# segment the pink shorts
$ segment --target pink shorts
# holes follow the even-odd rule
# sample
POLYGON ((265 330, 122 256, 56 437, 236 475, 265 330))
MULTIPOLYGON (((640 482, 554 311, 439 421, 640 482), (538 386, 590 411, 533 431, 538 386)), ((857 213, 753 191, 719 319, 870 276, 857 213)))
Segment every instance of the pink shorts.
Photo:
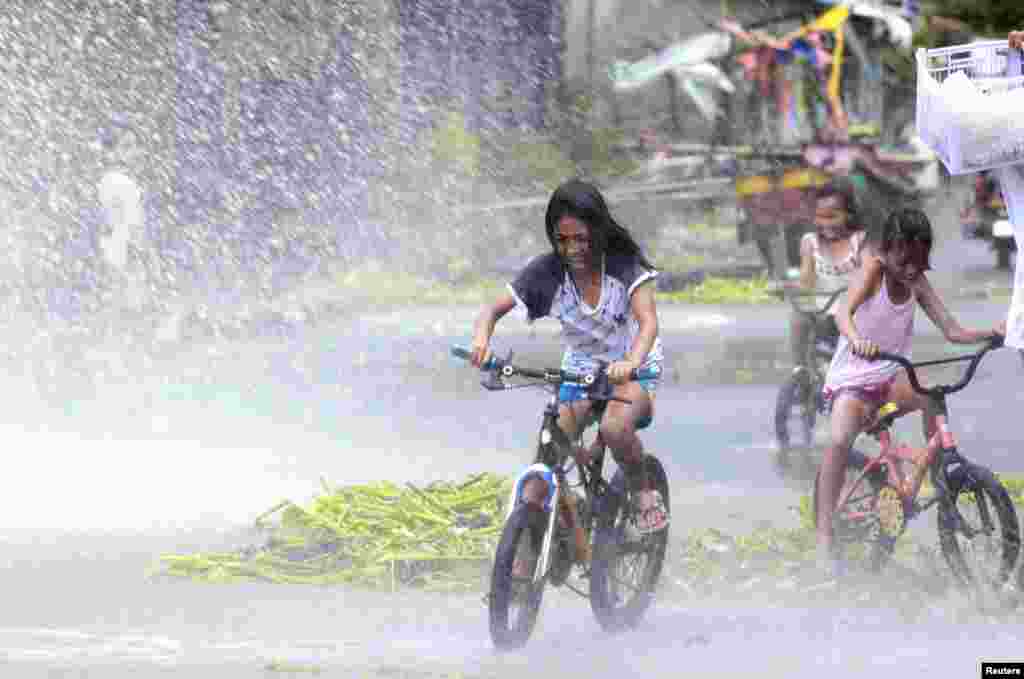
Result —
POLYGON ((835 400, 843 393, 849 393, 859 400, 863 401, 877 408, 885 404, 888 399, 889 392, 896 378, 896 374, 882 381, 863 385, 842 386, 834 390, 828 387, 823 388, 822 413, 830 413, 835 400))

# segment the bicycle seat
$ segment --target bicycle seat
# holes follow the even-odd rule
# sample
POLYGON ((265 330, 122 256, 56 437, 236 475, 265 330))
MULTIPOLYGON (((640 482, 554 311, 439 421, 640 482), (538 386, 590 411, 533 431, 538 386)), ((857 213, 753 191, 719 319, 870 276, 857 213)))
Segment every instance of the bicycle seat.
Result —
POLYGON ((876 419, 865 431, 866 434, 875 435, 890 428, 899 415, 898 412, 899 408, 895 402, 887 402, 879 408, 876 414, 876 419))

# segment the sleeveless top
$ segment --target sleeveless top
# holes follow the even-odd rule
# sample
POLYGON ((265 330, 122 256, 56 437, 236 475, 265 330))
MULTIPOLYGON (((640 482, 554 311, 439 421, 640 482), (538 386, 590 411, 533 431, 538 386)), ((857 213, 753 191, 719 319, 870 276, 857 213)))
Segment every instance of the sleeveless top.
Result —
MULTIPOLYGON (((814 260, 816 279, 816 288, 829 294, 849 285, 849 275, 861 265, 860 250, 866 234, 862 231, 856 231, 849 239, 851 251, 846 257, 839 261, 834 260, 831 256, 820 247, 819 238, 815 232, 808 233, 803 236, 803 240, 808 241, 811 245, 814 260)), ((834 313, 834 307, 830 313, 834 313)))
MULTIPOLYGON (((854 323, 861 337, 873 340, 882 351, 909 357, 916 304, 916 296, 912 291, 907 301, 898 305, 891 301, 884 273, 878 292, 862 304, 854 314, 854 323)), ((840 388, 875 385, 886 381, 900 370, 901 366, 890 361, 867 360, 853 354, 852 347, 845 335, 841 336, 827 374, 825 388, 834 391, 840 388)))

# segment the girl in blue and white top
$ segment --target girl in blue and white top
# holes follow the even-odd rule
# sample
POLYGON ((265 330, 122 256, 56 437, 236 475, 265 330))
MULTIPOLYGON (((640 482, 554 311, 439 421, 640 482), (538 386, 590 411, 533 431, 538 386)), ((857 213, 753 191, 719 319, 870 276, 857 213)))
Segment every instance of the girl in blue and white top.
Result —
MULTIPOLYGON (((514 308, 524 313, 528 322, 547 316, 559 319, 566 348, 561 367, 576 372, 593 372, 598 362, 608 363, 608 373, 617 397, 631 402, 608 401, 600 423, 599 436, 622 466, 639 502, 641 531, 650 533, 667 527, 668 515, 663 500, 646 477, 642 445, 635 431, 650 424, 657 380, 629 381, 632 370, 644 367, 660 367, 663 359, 654 294, 657 273, 629 232, 613 218, 598 188, 588 183, 574 179, 558 187, 549 201, 546 214, 546 232, 553 251, 532 260, 510 285, 507 293, 483 310, 476 321, 472 349, 472 362, 479 367, 490 358, 489 342, 497 322, 514 308)), ((571 438, 592 406, 582 388, 565 385, 558 396, 561 402, 559 424, 571 438)))

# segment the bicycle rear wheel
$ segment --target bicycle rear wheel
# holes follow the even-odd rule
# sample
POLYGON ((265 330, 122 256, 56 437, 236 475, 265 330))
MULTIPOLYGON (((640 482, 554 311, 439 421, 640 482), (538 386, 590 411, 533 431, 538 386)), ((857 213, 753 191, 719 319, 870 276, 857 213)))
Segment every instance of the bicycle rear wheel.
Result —
MULTIPOLYGON (((977 533, 971 538, 952 521, 950 511, 940 506, 938 525, 940 547, 957 583, 984 597, 993 596, 998 599, 1012 579, 1021 547, 1020 531, 1017 515, 1008 491, 989 469, 973 464, 966 464, 950 476, 950 491, 955 494, 955 503, 969 530, 977 533)), ((1020 573, 1016 585, 1019 590, 1024 590, 1024 573, 1020 573)))
POLYGON ((534 584, 533 578, 542 543, 546 515, 541 511, 524 503, 514 509, 505 524, 496 552, 488 600, 490 634, 495 647, 500 650, 510 650, 524 646, 534 629, 541 605, 545 580, 542 578, 534 584))
MULTIPOLYGON (((616 632, 633 627, 637 624, 653 601, 653 593, 661 574, 667 550, 669 526, 656 533, 641 536, 635 529, 635 512, 625 487, 624 475, 620 468, 611 484, 613 491, 618 488, 620 501, 608 503, 603 509, 604 513, 596 518, 599 524, 595 533, 593 558, 590 579, 590 597, 591 607, 600 625, 608 632, 616 632)), ((671 502, 667 477, 659 459, 646 454, 645 462, 649 478, 662 497, 671 516, 671 502)))

